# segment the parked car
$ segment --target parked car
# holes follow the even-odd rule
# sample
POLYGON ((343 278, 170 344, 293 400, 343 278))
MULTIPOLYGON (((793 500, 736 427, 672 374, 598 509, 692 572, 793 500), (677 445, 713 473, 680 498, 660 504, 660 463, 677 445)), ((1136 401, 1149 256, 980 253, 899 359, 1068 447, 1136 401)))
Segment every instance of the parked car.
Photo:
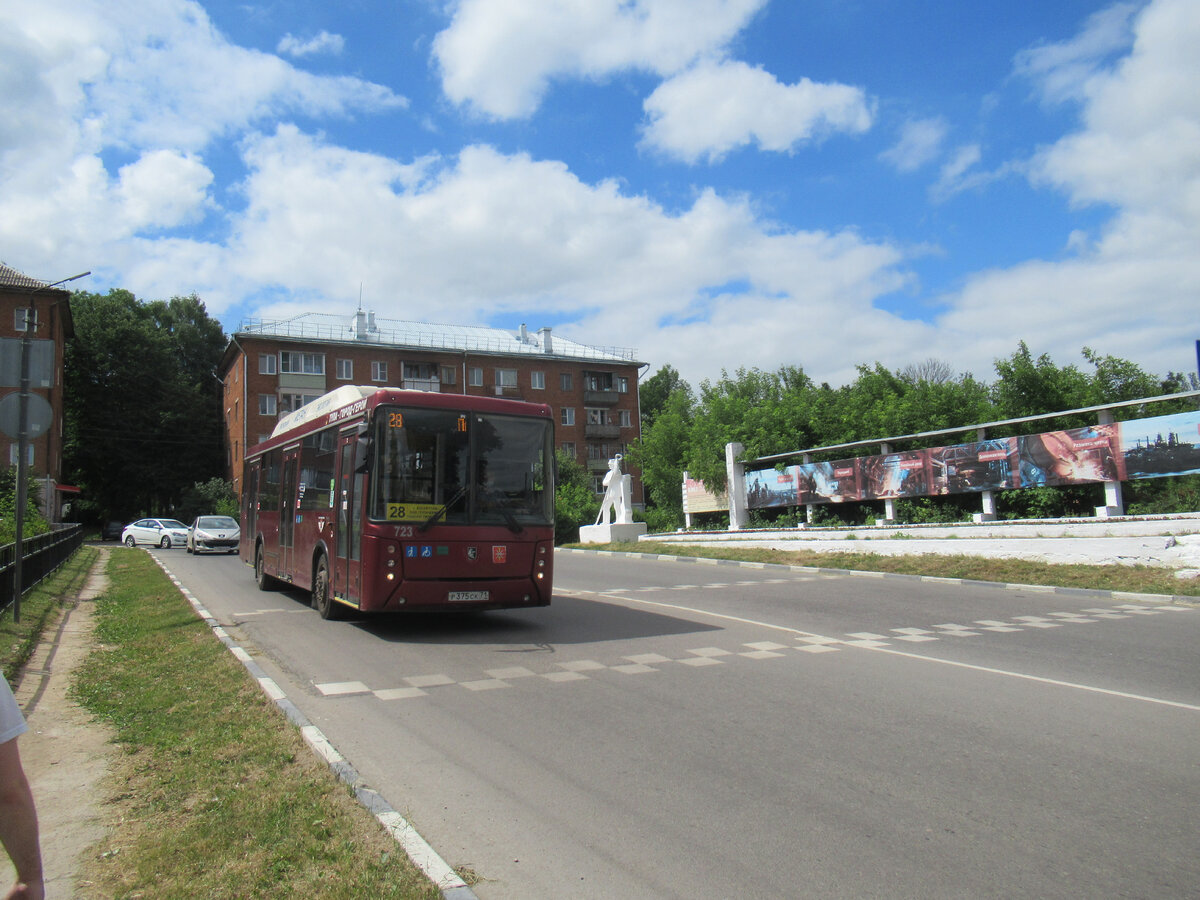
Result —
POLYGON ((187 530, 186 545, 187 552, 198 554, 203 551, 224 551, 231 554, 237 552, 240 541, 240 527, 237 521, 229 516, 214 515, 198 516, 187 530))
POLYGON ((101 528, 101 541, 115 540, 120 540, 122 535, 123 527, 121 521, 108 521, 101 528))
POLYGON ((122 532, 121 539, 124 544, 130 547, 140 544, 150 544, 165 548, 186 545, 188 528, 185 524, 175 519, 155 518, 144 518, 126 526, 122 532))

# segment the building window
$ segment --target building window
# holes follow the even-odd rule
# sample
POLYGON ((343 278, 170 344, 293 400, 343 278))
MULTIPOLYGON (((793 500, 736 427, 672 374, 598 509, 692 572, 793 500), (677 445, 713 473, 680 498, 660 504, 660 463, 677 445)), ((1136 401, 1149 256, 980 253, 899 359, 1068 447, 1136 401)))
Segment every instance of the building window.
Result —
POLYGON ((273 394, 260 394, 258 397, 258 411, 260 415, 271 416, 277 415, 277 397, 273 394))
POLYGON ((540 371, 535 371, 531 373, 531 388, 537 390, 545 390, 545 373, 540 371))
POLYGON ((596 392, 613 390, 613 377, 612 373, 601 373, 593 372, 584 374, 584 390, 596 392))
POLYGON ((517 385, 517 371, 514 369, 495 369, 495 383, 497 388, 515 388, 517 385))
POLYGON ((585 408, 587 425, 603 425, 608 424, 604 409, 593 408, 585 408))
POLYGON ((631 412, 628 410, 619 410, 618 413, 620 427, 625 428, 632 427, 631 416, 631 412))
POLYGON ((577 455, 576 446, 575 442, 563 442, 561 446, 562 453, 570 458, 575 459, 577 455))
POLYGON ((573 426, 575 423, 575 412, 574 408, 565 407, 560 409, 560 421, 563 426, 573 426))
POLYGON ((615 382, 617 393, 628 393, 628 378, 625 376, 615 376, 615 382))
POLYGON ((353 361, 350 359, 336 359, 336 379, 348 381, 353 380, 353 361))
POLYGON ((277 373, 277 357, 273 354, 259 354, 259 374, 274 375, 277 373))
MULTIPOLYGON (((19 443, 15 441, 10 445, 9 452, 9 466, 16 467, 19 463, 19 443)), ((29 442, 26 446, 26 466, 32 468, 35 460, 35 448, 33 443, 29 442)))
POLYGON ((280 394, 279 398, 278 407, 279 414, 282 415, 298 410, 305 405, 318 399, 320 395, 310 394, 280 394))
POLYGON ((304 374, 325 375, 324 354, 312 353, 305 353, 293 351, 280 351, 280 372, 286 374, 304 374))
POLYGON ((403 365, 403 376, 405 380, 434 380, 437 376, 437 368, 434 364, 428 363, 411 363, 405 362, 403 365))
POLYGON ((441 366, 440 372, 441 374, 441 383, 448 385, 452 385, 456 384, 456 369, 452 366, 441 366))
POLYGON ((386 362, 382 361, 372 361, 371 366, 371 380, 374 382, 382 382, 386 383, 388 379, 388 367, 386 362))
POLYGON ((33 329, 37 328, 37 324, 36 310, 29 308, 16 308, 14 311, 14 330, 19 333, 24 333, 26 329, 27 314, 33 329))
POLYGON ((472 367, 469 371, 469 385, 473 387, 481 387, 483 384, 483 369, 480 367, 472 367))
POLYGON ((564 391, 571 391, 573 388, 573 378, 572 373, 560 373, 560 388, 564 391))

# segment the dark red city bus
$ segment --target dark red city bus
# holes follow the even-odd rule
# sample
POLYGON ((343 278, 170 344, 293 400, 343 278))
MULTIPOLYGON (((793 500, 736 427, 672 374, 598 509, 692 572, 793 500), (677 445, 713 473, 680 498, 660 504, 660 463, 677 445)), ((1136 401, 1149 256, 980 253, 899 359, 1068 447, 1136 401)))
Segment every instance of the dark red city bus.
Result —
POLYGON ((282 418, 270 438, 246 453, 239 556, 253 567, 259 589, 268 590, 281 581, 311 593, 311 603, 325 619, 353 609, 362 613, 509 608, 547 606, 551 601, 554 535, 553 417, 549 406, 502 399, 346 385, 282 418))

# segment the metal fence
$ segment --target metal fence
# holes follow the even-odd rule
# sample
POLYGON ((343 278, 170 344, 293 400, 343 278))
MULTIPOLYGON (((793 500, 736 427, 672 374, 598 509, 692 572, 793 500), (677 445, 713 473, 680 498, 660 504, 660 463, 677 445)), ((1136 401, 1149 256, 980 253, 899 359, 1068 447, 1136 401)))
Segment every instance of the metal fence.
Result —
MULTIPOLYGON (((80 524, 58 526, 54 531, 22 540, 21 591, 22 595, 58 568, 83 544, 83 529, 80 524)), ((0 613, 9 608, 17 594, 14 582, 16 571, 16 544, 0 545, 0 613)))

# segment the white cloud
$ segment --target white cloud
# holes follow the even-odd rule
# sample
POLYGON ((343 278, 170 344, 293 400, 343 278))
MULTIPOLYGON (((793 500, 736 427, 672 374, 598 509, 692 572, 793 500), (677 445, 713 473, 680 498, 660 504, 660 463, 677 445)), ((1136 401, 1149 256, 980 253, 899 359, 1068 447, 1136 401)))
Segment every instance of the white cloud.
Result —
POLYGON ((892 147, 880 155, 881 159, 903 173, 913 172, 934 160, 940 155, 943 143, 950 128, 943 117, 932 117, 909 120, 904 124, 898 142, 892 147))
POLYGON ((764 150, 789 153, 798 145, 836 132, 861 133, 870 127, 873 113, 862 89, 842 84, 817 84, 805 78, 793 85, 784 85, 766 71, 737 61, 705 61, 661 84, 643 104, 649 118, 643 140, 649 146, 688 162, 720 159, 730 151, 754 143, 764 150))
MULTIPOLYGON (((1114 64, 1089 74, 1080 130, 1044 149, 1027 169, 1036 184, 1062 190, 1075 205, 1106 204, 1117 210, 1094 240, 1084 240, 1077 232, 1064 237, 1079 255, 1060 261, 1034 260, 1011 268, 979 273, 951 303, 953 309, 937 322, 952 335, 981 335, 980 349, 995 347, 999 336, 1011 334, 1012 327, 997 328, 996 321, 1017 322, 1031 343, 1059 358, 1071 358, 1084 344, 1142 361, 1155 373, 1192 368, 1194 331, 1200 294, 1200 229, 1200 95, 1193 87, 1200 82, 1200 6, 1190 0, 1156 0, 1135 18, 1133 50, 1114 64)), ((1071 58, 1068 41, 1060 57, 1071 58)), ((1051 59, 1055 47, 1040 48, 1051 59)))
POLYGON ((200 154, 217 141, 239 135, 258 122, 290 114, 337 115, 397 108, 406 102, 386 88, 354 78, 321 78, 297 70, 278 58, 230 44, 214 27, 201 6, 187 0, 153 0, 116 4, 90 0, 41 0, 37 3, 0 4, 0 120, 9 125, 0 131, 0 241, 7 257, 40 272, 72 267, 96 269, 129 258, 132 248, 124 244, 142 232, 193 223, 211 207, 212 174, 200 154), (117 160, 115 172, 105 166, 105 158, 117 160))
POLYGON ((285 54, 296 58, 319 54, 325 54, 340 55, 344 49, 344 37, 323 30, 316 35, 306 40, 296 37, 289 33, 280 40, 276 48, 278 53, 285 54))
POLYGON ((1143 4, 1122 2, 1093 14, 1079 35, 1067 41, 1039 45, 1019 53, 1014 61, 1017 74, 1035 81, 1043 98, 1050 103, 1085 99, 1093 78, 1104 77, 1102 66, 1113 53, 1127 51, 1132 41, 1132 19, 1143 4))
POLYGON ((666 75, 680 70, 698 58, 722 49, 767 2, 763 0, 461 0, 454 4, 451 24, 434 40, 433 53, 441 73, 444 93, 456 104, 465 104, 494 119, 527 117, 536 110, 550 82, 557 78, 601 79, 628 69, 666 75))
POLYGON ((153 227, 164 228, 195 220, 202 216, 208 187, 213 181, 213 173, 195 158, 169 150, 147 152, 135 162, 120 169, 115 192, 131 232, 153 227))
POLYGON ((747 199, 701 191, 688 209, 672 214, 644 197, 627 195, 615 182, 584 183, 559 162, 502 154, 487 146, 468 147, 454 160, 422 160, 412 166, 332 146, 290 127, 255 141, 247 150, 249 207, 239 221, 228 268, 249 285, 286 285, 296 302, 269 307, 271 316, 312 310, 314 296, 337 308, 353 309, 361 282, 366 303, 385 316, 457 323, 528 318, 531 310, 565 334, 587 342, 636 348, 657 366, 669 361, 694 378, 715 376, 729 360, 751 360, 768 367, 805 355, 822 371, 849 369, 841 337, 862 334, 863 352, 884 347, 884 339, 925 331, 871 307, 874 296, 905 286, 901 252, 888 245, 869 242, 854 233, 784 232, 756 217, 747 199), (712 298, 713 285, 742 285, 712 298))

